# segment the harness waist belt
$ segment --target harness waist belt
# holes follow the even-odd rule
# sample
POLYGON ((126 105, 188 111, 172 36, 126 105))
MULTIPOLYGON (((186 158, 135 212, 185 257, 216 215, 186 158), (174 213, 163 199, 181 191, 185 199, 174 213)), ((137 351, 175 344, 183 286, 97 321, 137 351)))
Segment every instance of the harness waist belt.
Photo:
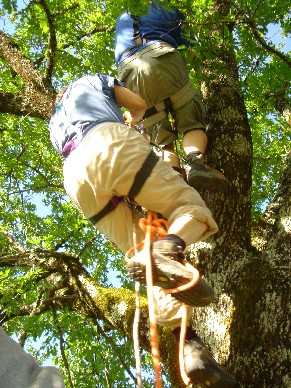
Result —
POLYGON ((152 41, 152 40, 147 39, 143 38, 142 38, 140 42, 141 44, 134 46, 133 46, 129 48, 125 51, 123 53, 121 56, 119 61, 122 61, 129 53, 133 51, 137 48, 142 46, 152 41))
POLYGON ((153 125, 167 117, 167 113, 172 110, 177 110, 183 106, 192 99, 197 92, 195 88, 190 81, 185 85, 185 86, 173 95, 151 107, 147 110, 144 116, 144 120, 142 122, 144 128, 146 128, 153 125))
MULTIPOLYGON (((159 48, 161 49, 168 48, 175 50, 169 43, 159 41, 145 47, 145 48, 140 50, 135 54, 130 56, 123 60, 119 66, 118 65, 119 71, 124 68, 127 64, 135 59, 140 57, 140 55, 159 48)), ((124 55, 125 53, 121 54, 124 55)))
MULTIPOLYGON (((128 196, 135 197, 140 191, 145 182, 149 176, 151 172, 157 163, 160 158, 155 154, 153 150, 151 150, 140 169, 137 173, 135 177, 132 185, 129 191, 128 196)), ((114 196, 107 204, 104 208, 95 215, 87 219, 94 225, 102 219, 106 215, 115 209, 115 208, 123 199, 124 197, 114 196)))

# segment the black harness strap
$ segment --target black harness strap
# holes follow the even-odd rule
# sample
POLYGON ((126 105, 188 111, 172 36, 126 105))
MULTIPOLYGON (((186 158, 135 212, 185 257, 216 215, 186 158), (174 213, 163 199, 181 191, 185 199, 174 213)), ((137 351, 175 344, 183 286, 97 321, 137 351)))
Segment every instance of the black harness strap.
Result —
MULTIPOLYGON (((168 113, 174 112, 173 111, 173 103, 171 97, 169 97, 162 101, 164 104, 164 110, 168 113)), ((147 118, 159 112, 156 108, 155 106, 152 107, 146 110, 145 115, 144 113, 143 119, 147 118)))
MULTIPOLYGON (((145 182, 149 176, 151 172, 157 163, 159 158, 152 149, 149 154, 145 160, 142 166, 135 176, 134 181, 129 191, 128 196, 135 197, 140 191, 145 182)), ((92 217, 87 219, 94 225, 98 222, 105 216, 109 213, 114 210, 117 205, 122 201, 124 197, 114 196, 107 204, 102 210, 92 217)))
POLYGON ((173 110, 173 103, 171 99, 171 97, 168 97, 164 100, 163 101, 165 105, 165 109, 167 113, 171 113, 173 110))
MULTIPOLYGON (((164 104, 164 110, 168 113, 174 112, 173 111, 173 102, 171 98, 172 97, 169 97, 162 101, 164 104)), ((157 110, 155 106, 152 107, 146 110, 145 115, 144 113, 143 119, 147 118, 159 112, 159 110, 157 110)))
POLYGON ((98 222, 106 215, 115 209, 115 208, 123 199, 123 197, 114 196, 107 204, 103 209, 94 216, 89 218, 88 220, 94 225, 98 222))
POLYGON ((151 116, 157 113, 158 113, 158 111, 155 107, 155 106, 152 107, 146 110, 145 114, 144 114, 143 118, 146 118, 151 116))
POLYGON ((134 20, 133 27, 134 33, 133 31, 133 36, 135 47, 139 47, 143 45, 144 44, 142 39, 141 36, 138 26, 139 21, 139 17, 135 15, 131 15, 132 19, 134 20))
POLYGON ((130 196, 135 197, 139 192, 153 169, 157 163, 159 159, 159 157, 155 154, 153 150, 151 150, 149 154, 145 160, 142 166, 136 175, 134 181, 128 194, 130 196))
POLYGON ((142 46, 149 42, 150 40, 141 37, 141 35, 139 29, 139 17, 135 15, 131 15, 131 18, 134 20, 133 25, 133 34, 134 46, 129 48, 122 53, 120 60, 126 56, 131 52, 137 48, 142 46))

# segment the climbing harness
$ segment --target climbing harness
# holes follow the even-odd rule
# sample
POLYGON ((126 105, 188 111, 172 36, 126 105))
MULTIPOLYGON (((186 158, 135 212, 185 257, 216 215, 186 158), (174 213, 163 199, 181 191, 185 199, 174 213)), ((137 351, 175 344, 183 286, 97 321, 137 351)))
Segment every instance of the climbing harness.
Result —
POLYGON ((166 118, 168 114, 180 108, 185 105, 198 93, 190 81, 176 93, 162 101, 149 108, 145 113, 144 118, 142 122, 143 126, 145 129, 166 118))
POLYGON ((134 44, 134 48, 140 47, 141 46, 149 42, 150 40, 143 38, 142 37, 140 33, 138 25, 140 21, 140 20, 139 16, 135 15, 131 15, 132 19, 134 20, 133 25, 133 30, 134 30, 133 34, 134 44))
MULTIPOLYGON (((134 198, 139 192, 153 169, 158 162, 159 158, 152 149, 148 156, 134 178, 134 181, 129 191, 128 196, 134 198)), ((113 196, 103 209, 101 209, 97 214, 87 219, 94 225, 100 221, 103 217, 115 209, 118 204, 125 198, 118 196, 113 196)))
MULTIPOLYGON (((166 236, 169 226, 166 220, 162 219, 159 219, 156 213, 148 210, 147 214, 147 218, 140 218, 139 222, 139 226, 145 234, 145 239, 137 245, 134 233, 134 247, 132 248, 126 253, 125 258, 130 260, 130 256, 134 251, 135 255, 139 249, 143 249, 147 258, 146 272, 148 305, 150 326, 151 346, 151 350, 156 382, 155 387, 158 388, 162 388, 162 384, 160 366, 158 337, 153 296, 152 264, 151 253, 151 245, 153 241, 166 236)), ((186 333, 187 319, 187 305, 183 303, 182 308, 183 313, 181 321, 181 330, 179 348, 179 360, 181 376, 185 384, 189 384, 190 380, 185 372, 184 357, 184 346, 186 333)), ((186 284, 173 289, 162 290, 167 294, 173 294, 191 288, 197 284, 199 280, 199 274, 198 270, 184 261, 182 262, 193 274, 193 279, 187 284, 186 284)), ((135 354, 138 340, 137 326, 135 321, 134 331, 135 354)), ((139 311, 139 300, 136 307, 139 311)), ((137 360, 137 364, 138 366, 141 360, 137 360)))
MULTIPOLYGON (((197 93, 195 88, 189 80, 179 91, 170 96, 147 109, 141 123, 145 129, 166 118, 168 114, 186 105, 197 93)), ((134 20, 133 29, 134 27, 134 45, 124 52, 121 57, 121 62, 118 67, 118 74, 120 81, 125 78, 127 73, 125 67, 127 65, 131 62, 142 57, 145 54, 155 50, 164 51, 166 53, 177 50, 167 42, 157 41, 143 48, 133 55, 128 55, 135 49, 151 42, 141 37, 139 33, 137 24, 138 22, 135 16, 131 16, 134 20), (126 55, 126 58, 122 60, 126 55)))

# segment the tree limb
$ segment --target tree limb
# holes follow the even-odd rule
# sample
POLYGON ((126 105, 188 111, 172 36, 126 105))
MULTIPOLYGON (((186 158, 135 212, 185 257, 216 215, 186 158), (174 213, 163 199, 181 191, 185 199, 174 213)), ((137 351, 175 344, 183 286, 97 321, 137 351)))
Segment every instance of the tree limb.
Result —
POLYGON ((51 83, 51 80, 53 71, 55 64, 56 59, 57 43, 56 33, 54 23, 54 21, 49 9, 46 3, 47 2, 43 0, 39 0, 39 3, 45 12, 49 28, 48 44, 47 55, 47 65, 44 78, 45 78, 46 82, 47 83, 51 83))
POLYGON ((0 233, 2 233, 5 237, 18 251, 23 253, 25 252, 25 248, 17 241, 6 231, 0 226, 0 233))
POLYGON ((59 336, 59 343, 62 359, 66 369, 70 387, 72 388, 74 387, 73 383, 70 369, 68 360, 66 356, 65 351, 64 344, 65 342, 63 334, 62 329, 58 320, 55 307, 54 305, 51 305, 51 309, 53 316, 54 322, 58 332, 59 336))
POLYGON ((21 114, 48 119, 50 118, 54 108, 54 101, 55 91, 46 78, 35 68, 33 63, 23 55, 13 40, 0 30, 0 56, 5 59, 12 68, 24 82, 25 86, 19 86, 21 89, 21 93, 2 93, 0 107, 0 113, 6 113, 21 114))
POLYGON ((251 29, 255 38, 264 49, 268 52, 274 55, 279 57, 283 62, 287 64, 288 67, 291 67, 291 60, 284 54, 280 51, 276 49, 273 45, 269 45, 264 38, 257 28, 253 20, 249 19, 250 18, 245 18, 246 23, 251 29))
POLYGON ((25 83, 29 85, 35 89, 42 89, 48 86, 46 80, 39 71, 35 69, 33 63, 21 53, 18 47, 10 37, 1 31, 0 32, 0 56, 4 58, 25 83))

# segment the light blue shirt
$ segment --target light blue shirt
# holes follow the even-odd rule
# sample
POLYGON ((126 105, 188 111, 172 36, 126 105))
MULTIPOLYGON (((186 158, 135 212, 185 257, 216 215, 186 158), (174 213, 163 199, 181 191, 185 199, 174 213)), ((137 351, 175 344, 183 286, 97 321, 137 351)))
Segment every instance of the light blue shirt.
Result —
POLYGON ((119 122, 124 124, 123 115, 116 102, 114 84, 124 85, 111 76, 98 74, 84 76, 70 85, 57 105, 54 114, 51 119, 49 124, 51 140, 56 150, 61 154, 64 148, 69 142, 78 138, 78 142, 88 133, 88 129, 90 129, 96 125, 105 122, 119 122))

